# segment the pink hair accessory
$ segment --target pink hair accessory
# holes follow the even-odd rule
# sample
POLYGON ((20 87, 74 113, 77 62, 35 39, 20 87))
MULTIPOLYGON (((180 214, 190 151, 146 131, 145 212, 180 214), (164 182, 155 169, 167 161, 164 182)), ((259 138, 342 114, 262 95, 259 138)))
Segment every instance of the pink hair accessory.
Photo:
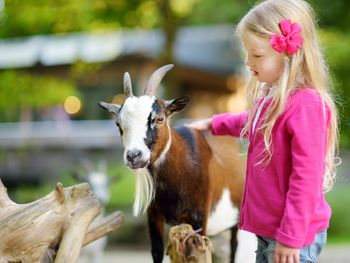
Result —
POLYGON ((283 20, 279 23, 279 24, 282 34, 276 34, 274 33, 270 34, 270 43, 273 49, 274 49, 278 52, 281 53, 285 51, 288 55, 292 55, 298 51, 298 49, 302 48, 303 41, 303 37, 301 35, 301 30, 302 30, 298 23, 291 23, 291 20, 287 19, 283 20))

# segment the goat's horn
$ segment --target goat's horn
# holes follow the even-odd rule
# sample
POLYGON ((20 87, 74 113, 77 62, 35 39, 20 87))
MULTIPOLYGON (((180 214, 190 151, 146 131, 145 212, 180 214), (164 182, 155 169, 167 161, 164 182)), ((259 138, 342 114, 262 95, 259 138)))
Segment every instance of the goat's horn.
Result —
POLYGON ((144 93, 145 95, 154 96, 159 85, 162 79, 167 72, 168 71, 175 66, 172 64, 168 64, 170 65, 166 65, 156 70, 151 76, 148 82, 144 93))
POLYGON ((124 93, 126 97, 132 97, 133 95, 131 80, 130 76, 128 72, 125 72, 124 75, 124 81, 123 79, 124 87, 124 93))

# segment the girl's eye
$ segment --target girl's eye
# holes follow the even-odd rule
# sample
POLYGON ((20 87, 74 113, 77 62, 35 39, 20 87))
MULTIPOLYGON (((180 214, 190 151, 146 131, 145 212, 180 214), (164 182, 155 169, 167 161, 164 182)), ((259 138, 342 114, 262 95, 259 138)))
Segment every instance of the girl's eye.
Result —
POLYGON ((262 57, 262 55, 253 55, 253 57, 258 58, 262 57))

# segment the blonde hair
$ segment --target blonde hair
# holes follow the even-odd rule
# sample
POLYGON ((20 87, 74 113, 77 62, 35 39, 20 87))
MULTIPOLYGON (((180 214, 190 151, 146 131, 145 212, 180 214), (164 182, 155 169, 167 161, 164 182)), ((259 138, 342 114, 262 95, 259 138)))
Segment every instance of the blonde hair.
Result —
MULTIPOLYGON (((309 86, 319 93, 324 102, 329 108, 331 112, 331 116, 330 127, 328 133, 328 142, 326 154, 326 170, 323 183, 323 190, 326 192, 330 190, 334 184, 338 157, 338 115, 336 107, 331 94, 331 85, 328 67, 326 63, 317 37, 315 16, 312 8, 309 4, 302 0, 267 0, 258 4, 249 11, 242 19, 237 26, 236 31, 241 39, 246 32, 251 32, 260 37, 268 39, 271 33, 281 33, 279 26, 280 21, 286 19, 290 19, 292 23, 296 22, 302 27, 303 46, 298 52, 292 55, 285 55, 285 68, 279 80, 275 83, 278 87, 274 92, 271 103, 265 114, 265 120, 259 130, 263 135, 265 147, 264 157, 258 164, 263 163, 267 163, 271 160, 272 151, 271 146, 272 140, 271 136, 273 127, 279 115, 283 112, 285 103, 290 92, 305 84, 309 86)), ((264 91, 263 86, 265 84, 260 82, 253 76, 248 83, 247 92, 247 96, 248 104, 251 110, 247 123, 241 133, 241 137, 248 133, 253 121, 253 114, 254 106, 264 91)))

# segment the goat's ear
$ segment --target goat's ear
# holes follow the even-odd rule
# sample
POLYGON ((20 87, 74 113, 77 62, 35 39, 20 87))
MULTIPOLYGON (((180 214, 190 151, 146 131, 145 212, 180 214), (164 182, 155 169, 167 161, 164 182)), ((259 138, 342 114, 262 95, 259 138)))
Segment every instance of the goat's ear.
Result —
POLYGON ((108 103, 101 101, 100 103, 99 101, 99 106, 111 113, 117 115, 121 106, 117 104, 108 103))
POLYGON ((165 106, 166 112, 168 116, 176 112, 178 112, 182 110, 188 103, 190 99, 187 95, 183 97, 178 99, 171 100, 165 101, 165 106))
POLYGON ((78 182, 85 182, 86 180, 87 179, 83 176, 77 171, 72 171, 70 174, 71 177, 78 182))

